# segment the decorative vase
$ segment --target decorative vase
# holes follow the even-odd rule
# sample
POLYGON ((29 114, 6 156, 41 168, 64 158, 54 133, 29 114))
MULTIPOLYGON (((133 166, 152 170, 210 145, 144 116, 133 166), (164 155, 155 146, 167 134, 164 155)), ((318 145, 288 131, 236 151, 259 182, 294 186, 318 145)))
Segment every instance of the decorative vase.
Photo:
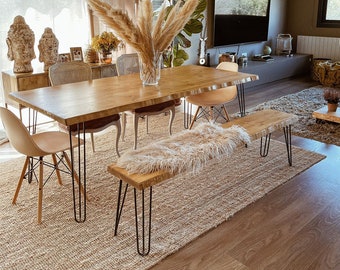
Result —
POLYGON ((103 51, 99 53, 99 58, 101 63, 106 64, 110 64, 112 61, 112 51, 103 51))
POLYGON ((145 57, 144 55, 140 54, 139 55, 139 56, 140 79, 142 80, 143 85, 157 85, 160 78, 160 72, 162 64, 162 53, 161 53, 156 52, 152 58, 145 57))
POLYGON ((269 46, 265 46, 263 50, 263 54, 266 55, 270 55, 272 51, 271 47, 269 46))
POLYGON ((338 105, 337 103, 327 103, 328 107, 328 112, 336 112, 338 105))

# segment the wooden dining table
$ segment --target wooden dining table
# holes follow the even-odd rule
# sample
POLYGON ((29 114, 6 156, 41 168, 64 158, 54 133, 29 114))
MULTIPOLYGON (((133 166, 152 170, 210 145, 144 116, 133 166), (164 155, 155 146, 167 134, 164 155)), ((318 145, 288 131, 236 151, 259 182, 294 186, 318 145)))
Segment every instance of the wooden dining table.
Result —
MULTIPOLYGON (((81 124, 86 121, 126 111, 167 101, 214 90, 232 85, 241 85, 251 81, 258 80, 258 76, 254 74, 226 71, 204 66, 191 65, 172 68, 161 69, 161 77, 158 85, 144 86, 138 74, 132 74, 121 76, 105 78, 57 86, 45 87, 32 90, 16 92, 12 92, 9 96, 23 106, 34 109, 38 112, 48 116, 56 121, 68 126, 75 124, 81 124)), ((82 196, 80 190, 76 193, 73 189, 74 209, 75 220, 83 223, 86 219, 86 202, 85 198, 86 190, 86 165, 85 142, 82 150, 78 150, 78 160, 84 159, 83 168, 80 161, 76 169, 74 166, 74 158, 71 154, 72 170, 77 170, 81 178, 79 182, 83 184, 85 191, 82 196)), ((72 177, 74 189, 74 177, 72 177)))

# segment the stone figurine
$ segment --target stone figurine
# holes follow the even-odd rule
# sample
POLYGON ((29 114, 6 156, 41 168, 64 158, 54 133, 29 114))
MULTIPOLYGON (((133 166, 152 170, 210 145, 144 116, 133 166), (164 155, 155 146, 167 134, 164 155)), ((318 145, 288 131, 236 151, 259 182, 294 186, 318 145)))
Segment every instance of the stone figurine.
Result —
POLYGON ((58 52, 59 42, 52 30, 52 29, 48 27, 46 28, 45 28, 44 32, 40 40, 39 41, 38 47, 39 51, 39 61, 44 63, 44 71, 48 71, 49 67, 56 63, 58 60, 58 52))
POLYGON ((14 18, 13 24, 10 27, 6 41, 8 47, 8 51, 7 55, 9 60, 14 61, 14 67, 13 69, 14 73, 26 73, 34 71, 30 62, 36 57, 34 50, 34 46, 35 38, 34 33, 26 23, 24 17, 19 15, 14 18))

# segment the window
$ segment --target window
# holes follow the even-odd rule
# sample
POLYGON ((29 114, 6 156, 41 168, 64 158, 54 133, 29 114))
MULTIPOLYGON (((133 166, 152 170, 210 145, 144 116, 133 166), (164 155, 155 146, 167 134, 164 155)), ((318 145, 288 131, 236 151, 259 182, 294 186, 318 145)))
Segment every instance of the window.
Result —
MULTIPOLYGON (((0 70, 11 70, 13 67, 13 61, 8 60, 7 55, 8 48, 6 42, 7 34, 14 19, 18 15, 23 16, 35 35, 34 49, 37 58, 32 61, 33 71, 43 71, 43 63, 39 63, 39 52, 38 47, 39 41, 46 27, 51 27, 59 42, 59 53, 70 53, 70 47, 81 47, 85 48, 90 42, 90 31, 87 7, 85 0, 61 0, 63 1, 47 0, 42 1, 40 0, 0 0, 0 7, 2 11, 0 19, 0 70)), ((0 89, 2 89, 2 81, 0 77, 0 89)), ((0 102, 2 94, 0 90, 0 102)))
POLYGON ((340 12, 339 14, 340 6, 340 0, 319 0, 318 15, 317 23, 317 27, 329 27, 340 28, 340 12))

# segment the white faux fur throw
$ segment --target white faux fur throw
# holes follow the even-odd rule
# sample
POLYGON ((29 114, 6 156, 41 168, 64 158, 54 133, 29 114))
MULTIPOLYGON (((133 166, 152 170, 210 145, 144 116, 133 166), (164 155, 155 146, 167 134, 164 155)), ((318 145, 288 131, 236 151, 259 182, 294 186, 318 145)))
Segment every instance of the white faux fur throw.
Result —
POLYGON ((242 143, 246 144, 250 144, 250 138, 245 129, 239 126, 233 126, 229 128, 223 128, 219 125, 211 123, 201 123, 192 130, 185 130, 170 137, 150 144, 135 150, 129 150, 122 155, 117 161, 118 166, 124 168, 130 173, 134 173, 145 174, 160 170, 165 170, 173 174, 189 170, 196 172, 200 170, 209 159, 220 157, 222 155, 231 155, 236 147, 242 143))

